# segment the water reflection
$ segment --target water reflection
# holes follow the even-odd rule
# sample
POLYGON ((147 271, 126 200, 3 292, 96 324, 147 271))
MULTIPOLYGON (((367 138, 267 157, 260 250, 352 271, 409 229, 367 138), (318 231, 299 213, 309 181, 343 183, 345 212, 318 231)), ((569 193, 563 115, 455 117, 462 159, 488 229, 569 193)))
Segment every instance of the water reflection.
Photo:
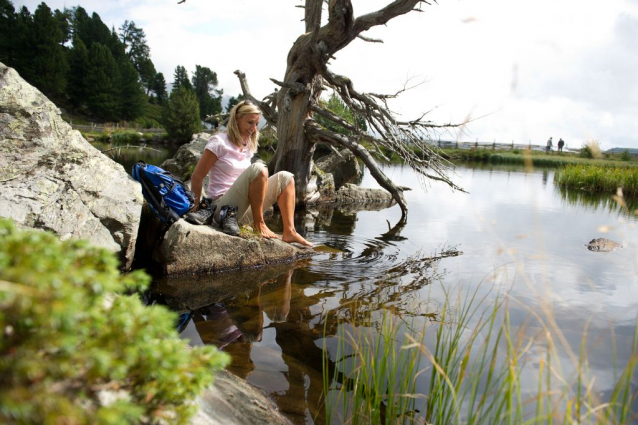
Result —
MULTIPOLYGON (((307 263, 274 267, 262 270, 187 279, 157 281, 152 294, 154 302, 161 302, 182 314, 179 326, 182 337, 190 339, 192 345, 213 344, 233 356, 229 371, 266 390, 282 411, 296 423, 323 422, 322 391, 322 363, 324 354, 321 342, 325 332, 327 336, 335 335, 340 322, 347 318, 362 323, 369 321, 370 313, 389 308, 399 317, 415 316, 432 317, 438 306, 426 306, 418 296, 418 291, 436 279, 440 279, 442 272, 437 266, 442 258, 459 255, 458 251, 451 249, 434 256, 416 254, 385 269, 377 274, 350 280, 343 278, 338 285, 322 273, 310 271, 307 263)), ((329 368, 334 370, 335 364, 329 360, 329 368)))
POLYGON ((638 200, 626 199, 626 198, 621 201, 617 197, 606 195, 606 196, 586 191, 569 189, 556 185, 555 190, 563 200, 572 205, 582 207, 594 211, 600 209, 623 216, 630 217, 634 217, 638 215, 638 200))
POLYGON ((90 144, 102 152, 107 156, 123 166, 126 172, 130 173, 133 165, 140 160, 158 166, 167 159, 173 157, 179 147, 170 145, 158 145, 142 144, 139 146, 129 146, 128 144, 120 145, 116 143, 107 143, 94 141, 90 144))

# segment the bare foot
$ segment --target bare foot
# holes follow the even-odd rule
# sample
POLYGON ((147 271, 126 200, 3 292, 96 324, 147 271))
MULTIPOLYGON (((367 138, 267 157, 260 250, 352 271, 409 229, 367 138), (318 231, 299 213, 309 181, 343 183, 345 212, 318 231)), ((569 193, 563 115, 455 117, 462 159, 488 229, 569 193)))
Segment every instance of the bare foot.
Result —
POLYGON ((295 231, 291 231, 293 232, 284 232, 283 238, 282 240, 287 243, 296 242, 305 246, 312 247, 313 245, 302 237, 302 236, 295 231))
POLYGON ((267 224, 263 223, 262 224, 255 228, 255 231, 260 234, 261 237, 271 239, 281 239, 281 237, 275 233, 270 230, 266 225, 267 224))

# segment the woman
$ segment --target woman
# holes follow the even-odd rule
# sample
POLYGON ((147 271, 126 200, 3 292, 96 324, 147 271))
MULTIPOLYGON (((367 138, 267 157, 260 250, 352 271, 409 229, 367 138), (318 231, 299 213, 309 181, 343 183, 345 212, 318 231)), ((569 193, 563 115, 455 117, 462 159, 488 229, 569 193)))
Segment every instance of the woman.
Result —
POLYGON ((249 224, 251 220, 255 231, 265 238, 279 238, 286 242, 296 242, 309 247, 313 245, 296 232, 294 225, 295 192, 294 177, 292 173, 281 171, 268 178, 268 171, 264 163, 259 162, 251 164, 250 159, 257 150, 259 132, 257 127, 261 116, 261 110, 251 102, 246 100, 239 103, 231 109, 226 132, 217 134, 210 139, 192 175, 191 188, 195 196, 195 205, 199 206, 204 178, 208 173, 209 179, 206 195, 211 198, 216 211, 213 218, 220 223, 220 213, 235 212, 239 224, 249 224), (268 209, 277 201, 283 220, 283 233, 282 238, 270 230, 264 222, 263 211, 268 209))

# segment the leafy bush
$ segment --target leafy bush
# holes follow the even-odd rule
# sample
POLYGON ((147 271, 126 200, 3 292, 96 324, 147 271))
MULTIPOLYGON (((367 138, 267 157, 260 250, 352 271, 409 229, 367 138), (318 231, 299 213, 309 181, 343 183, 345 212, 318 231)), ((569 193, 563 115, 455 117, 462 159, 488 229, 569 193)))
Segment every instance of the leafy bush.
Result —
POLYGON ((631 155, 628 150, 624 150, 620 155, 620 160, 625 161, 629 161, 632 159, 631 155))
POLYGON ((189 350, 185 341, 180 340, 174 327, 176 315, 159 306, 145 307, 136 296, 116 295, 132 289, 140 289, 149 283, 148 275, 138 271, 123 276, 119 273, 114 255, 106 250, 89 246, 85 241, 59 241, 57 237, 47 232, 17 230, 10 220, 0 219, 0 328, 3 332, 0 341, 0 423, 120 423, 153 422, 162 418, 171 423, 186 423, 196 407, 191 402, 212 380, 212 372, 227 364, 227 356, 210 346, 189 350))

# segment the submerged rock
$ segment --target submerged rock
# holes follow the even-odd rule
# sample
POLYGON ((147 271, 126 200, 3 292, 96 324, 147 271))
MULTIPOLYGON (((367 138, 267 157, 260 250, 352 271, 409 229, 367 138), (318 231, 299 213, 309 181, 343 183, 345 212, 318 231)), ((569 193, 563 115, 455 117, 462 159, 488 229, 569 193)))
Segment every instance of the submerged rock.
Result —
POLYGON ((604 238, 596 238, 598 239, 593 239, 586 245, 588 250, 596 252, 610 252, 623 247, 622 245, 612 240, 604 238))
POLYGON ((140 185, 129 177, 123 167, 104 155, 88 143, 81 135, 62 120, 59 109, 41 93, 22 79, 15 70, 0 63, 0 215, 12 219, 21 226, 52 231, 62 239, 86 239, 92 244, 105 248, 118 254, 123 269, 128 269, 132 263, 143 198, 140 185))

